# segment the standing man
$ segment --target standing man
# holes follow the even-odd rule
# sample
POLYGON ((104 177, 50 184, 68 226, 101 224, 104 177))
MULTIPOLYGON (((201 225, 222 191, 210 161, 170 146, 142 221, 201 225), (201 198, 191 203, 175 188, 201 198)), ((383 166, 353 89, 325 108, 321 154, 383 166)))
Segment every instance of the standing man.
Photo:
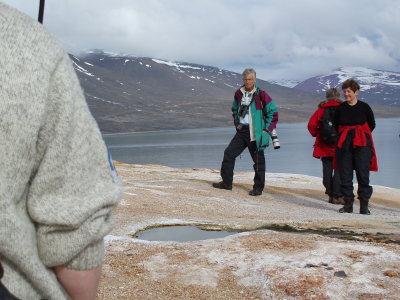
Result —
POLYGON ((256 83, 256 73, 254 69, 245 69, 242 74, 243 78, 243 86, 235 92, 232 108, 234 123, 237 132, 226 149, 225 148, 223 161, 221 167, 221 173, 222 181, 217 183, 213 183, 213 187, 221 189, 232 190, 233 172, 236 159, 242 152, 247 147, 254 163, 253 167, 255 172, 253 189, 248 194, 255 196, 261 195, 265 185, 265 164, 264 149, 269 145, 270 135, 275 128, 278 121, 278 112, 276 107, 270 96, 264 91, 260 89, 256 83))

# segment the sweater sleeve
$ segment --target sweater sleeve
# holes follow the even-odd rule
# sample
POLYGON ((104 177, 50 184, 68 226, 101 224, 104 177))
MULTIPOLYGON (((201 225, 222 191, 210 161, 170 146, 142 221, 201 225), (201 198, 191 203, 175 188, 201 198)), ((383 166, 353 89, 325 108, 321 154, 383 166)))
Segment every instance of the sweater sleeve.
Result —
POLYGON ((103 238, 111 229, 113 223, 111 213, 119 201, 121 190, 120 185, 113 180, 108 159, 106 148, 97 125, 89 111, 85 99, 69 57, 65 54, 56 67, 52 75, 47 94, 46 116, 39 134, 37 146, 38 165, 32 178, 27 201, 29 215, 36 225, 38 252, 43 263, 47 266, 65 265, 74 269, 93 269, 103 261, 103 238))
POLYGON ((366 108, 367 112, 366 111, 367 117, 367 121, 370 128, 371 132, 375 129, 376 124, 375 121, 374 114, 371 108, 368 104, 366 104, 366 108))
POLYGON ((278 121, 279 117, 278 110, 275 103, 272 99, 265 91, 261 91, 260 94, 261 102, 262 100, 263 114, 264 122, 265 122, 263 130, 270 132, 274 129, 276 128, 278 121))

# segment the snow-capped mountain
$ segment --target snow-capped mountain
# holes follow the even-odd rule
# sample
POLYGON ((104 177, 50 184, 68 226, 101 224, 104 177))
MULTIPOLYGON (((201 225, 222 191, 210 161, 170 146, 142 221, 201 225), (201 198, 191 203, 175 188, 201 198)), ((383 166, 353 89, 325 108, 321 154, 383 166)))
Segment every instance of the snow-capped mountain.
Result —
MULTIPOLYGON (((90 109, 98 123, 103 133, 110 133, 140 131, 219 127, 232 126, 231 106, 235 90, 243 84, 241 74, 215 67, 183 62, 173 62, 167 60, 108 53, 100 51, 94 51, 78 56, 71 55, 73 64, 82 86, 90 109)), ((283 86, 258 79, 258 85, 272 97, 279 109, 279 122, 306 122, 323 97, 314 91, 323 89, 322 85, 310 92, 283 86)), ((388 110, 386 105, 374 105, 373 109, 378 117, 398 117, 400 113, 400 107, 392 107, 388 110)), ((339 78, 336 74, 333 78, 339 78)))
MULTIPOLYGON (((190 128, 232 126, 231 107, 234 91, 242 85, 242 79, 241 74, 215 67, 181 62, 174 62, 160 59, 120 55, 95 51, 79 56, 71 56, 75 69, 85 93, 89 107, 103 132, 119 132, 190 128)), ((292 89, 267 82, 262 80, 257 80, 260 87, 268 92, 280 109, 280 120, 284 122, 305 121, 320 99, 319 95, 292 89)))
POLYGON ((379 103, 385 105, 396 106, 400 107, 400 73, 370 69, 361 67, 349 67, 345 68, 341 68, 330 73, 310 78, 294 86, 295 89, 300 89, 304 91, 313 92, 323 95, 328 88, 333 87, 339 87, 347 79, 352 78, 359 82, 361 88, 359 98, 370 102, 379 103))
POLYGON ((287 87, 292 88, 299 84, 301 82, 300 80, 290 79, 283 79, 279 80, 269 80, 268 82, 272 83, 270 84, 275 84, 287 87))

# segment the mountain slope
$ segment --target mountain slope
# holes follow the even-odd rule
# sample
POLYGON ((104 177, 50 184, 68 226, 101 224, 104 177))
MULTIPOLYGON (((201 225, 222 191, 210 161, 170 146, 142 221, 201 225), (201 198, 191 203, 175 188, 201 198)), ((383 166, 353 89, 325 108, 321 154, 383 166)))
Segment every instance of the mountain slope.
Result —
MULTIPOLYGON (((98 51, 87 53, 79 57, 71 56, 75 68, 85 93, 88 104, 103 133, 112 133, 142 131, 199 128, 222 127, 232 126, 231 107, 234 91, 242 85, 241 74, 209 66, 188 63, 172 62, 159 59, 110 54, 98 51)), ((274 100, 279 109, 279 122, 306 122, 322 98, 319 94, 281 86, 258 79, 257 81, 261 88, 267 91, 274 100)), ((392 116, 396 111, 387 111, 386 107, 377 110, 382 112, 381 116, 392 116)))
POLYGON ((400 73, 391 72, 359 67, 350 67, 346 68, 341 68, 330 73, 310 78, 296 85, 294 88, 310 92, 316 92, 322 96, 329 87, 339 87, 347 78, 352 78, 358 81, 361 87, 359 98, 366 101, 379 104, 400 107, 400 73))
MULTIPOLYGON (((71 56, 75 68, 86 96, 90 108, 100 127, 103 132, 119 132, 208 127, 220 127, 231 126, 231 105, 234 91, 242 85, 241 74, 213 67, 194 64, 171 62, 157 59, 108 54, 101 52, 93 52, 79 57, 71 56)), ((319 100, 318 95, 300 91, 258 80, 260 87, 269 93, 280 109, 280 120, 285 122, 302 121, 307 118, 319 100)))

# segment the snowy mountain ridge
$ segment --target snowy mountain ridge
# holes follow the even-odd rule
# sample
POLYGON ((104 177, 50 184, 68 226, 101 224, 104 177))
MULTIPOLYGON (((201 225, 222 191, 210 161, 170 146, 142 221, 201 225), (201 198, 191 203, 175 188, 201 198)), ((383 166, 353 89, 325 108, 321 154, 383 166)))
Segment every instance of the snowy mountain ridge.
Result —
POLYGON ((268 82, 279 85, 287 87, 292 88, 299 84, 301 82, 300 80, 290 79, 282 79, 278 80, 268 80, 268 82))
MULTIPOLYGON (((231 105, 235 90, 242 85, 242 74, 216 67, 186 62, 178 62, 159 58, 139 57, 96 51, 92 51, 78 56, 71 55, 71 59, 84 91, 89 108, 97 121, 103 133, 118 133, 123 132, 198 128, 225 127, 231 126, 232 122, 231 105), (175 122, 179 115, 179 123, 175 122)), ((279 123, 307 121, 316 104, 320 102, 322 97, 316 91, 326 88, 327 80, 336 86, 340 84, 340 80, 345 79, 350 72, 343 69, 342 73, 337 72, 329 78, 314 80, 310 90, 305 91, 275 83, 268 82, 261 79, 257 80, 260 87, 267 92, 277 104, 279 111, 279 123)), ((378 117, 397 117, 400 113, 400 106, 388 109, 387 105, 392 105, 393 95, 385 94, 372 94, 378 100, 389 98, 389 101, 376 101, 373 107, 378 117)), ((380 85, 383 92, 388 92, 390 87, 399 90, 395 80, 393 85, 380 85)), ((386 81, 390 81, 391 75, 385 75, 386 81)), ((383 74, 375 77, 383 78, 383 74)), ((364 71, 363 74, 373 73, 364 71)), ((373 85, 370 79, 369 84, 373 85)))
MULTIPOLYGON (((103 132, 124 132, 173 129, 182 128, 203 128, 232 126, 231 106, 234 93, 242 84, 242 78, 241 74, 215 67, 186 62, 179 62, 156 58, 127 56, 99 51, 92 51, 78 56, 71 55, 71 59, 84 91, 90 109, 103 132), (176 123, 176 116, 179 116, 179 124, 176 123)), ((305 121, 319 99, 317 94, 300 91, 274 84, 258 79, 257 81, 261 88, 267 91, 272 98, 276 100, 282 113, 280 118, 280 122, 296 122, 305 121)))
POLYGON ((360 91, 360 99, 391 106, 400 106, 400 73, 388 71, 378 70, 362 67, 343 67, 326 74, 313 77, 299 83, 293 88, 311 92, 315 92, 319 94, 324 94, 327 89, 331 87, 339 87, 347 79, 352 78, 359 82, 361 88, 360 91))

